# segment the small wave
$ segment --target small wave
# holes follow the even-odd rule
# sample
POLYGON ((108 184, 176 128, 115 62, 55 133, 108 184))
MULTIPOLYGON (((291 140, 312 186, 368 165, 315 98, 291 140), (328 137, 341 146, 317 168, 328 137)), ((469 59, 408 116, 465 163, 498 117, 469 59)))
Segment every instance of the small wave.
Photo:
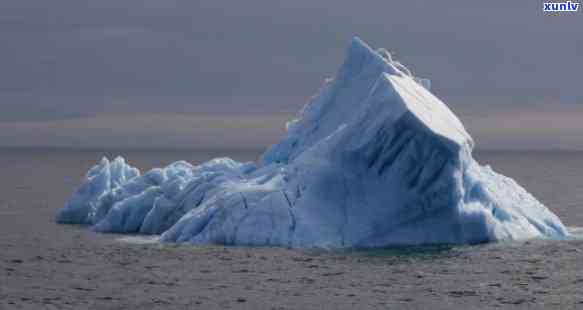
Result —
POLYGON ((151 244, 158 243, 159 239, 159 236, 124 236, 126 237, 121 237, 117 239, 117 241, 125 243, 140 244, 151 244))
POLYGON ((567 229, 570 235, 575 239, 583 239, 583 227, 577 227, 571 226, 573 227, 567 227, 567 229))

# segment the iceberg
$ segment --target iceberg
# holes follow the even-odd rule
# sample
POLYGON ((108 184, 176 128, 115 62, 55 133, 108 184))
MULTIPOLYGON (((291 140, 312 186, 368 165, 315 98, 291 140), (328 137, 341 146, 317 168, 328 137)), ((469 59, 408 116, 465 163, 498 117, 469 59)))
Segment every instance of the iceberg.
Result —
POLYGON ((92 225, 94 231, 159 235, 161 241, 197 244, 276 246, 296 248, 370 248, 405 245, 440 244, 473 244, 505 240, 520 240, 534 238, 564 239, 569 235, 560 219, 512 179, 496 173, 488 166, 482 166, 472 158, 473 140, 455 114, 439 99, 430 92, 430 81, 416 77, 384 49, 375 51, 360 39, 353 38, 344 61, 335 78, 327 81, 319 92, 287 126, 287 134, 262 155, 258 163, 242 163, 226 158, 214 159, 197 166, 181 161, 143 174, 120 158, 110 161, 105 158, 88 172, 82 184, 56 216, 56 222, 92 225))

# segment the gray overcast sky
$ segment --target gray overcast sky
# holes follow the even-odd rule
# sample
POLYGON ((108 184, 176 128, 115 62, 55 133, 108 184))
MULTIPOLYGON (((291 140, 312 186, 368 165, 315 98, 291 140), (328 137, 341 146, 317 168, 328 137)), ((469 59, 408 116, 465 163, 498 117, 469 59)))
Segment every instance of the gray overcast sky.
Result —
POLYGON ((97 1, 65 0, 1 0, 0 8, 0 145, 117 146, 214 147, 229 143, 260 145, 272 142, 281 134, 281 122, 297 111, 320 86, 323 79, 334 74, 344 55, 344 50, 353 35, 358 35, 374 47, 388 47, 418 75, 432 79, 434 92, 453 108, 481 145, 490 148, 521 147, 583 147, 583 121, 583 83, 583 12, 547 16, 542 11, 542 1, 340 1, 336 0, 244 1, 101 0, 97 1))

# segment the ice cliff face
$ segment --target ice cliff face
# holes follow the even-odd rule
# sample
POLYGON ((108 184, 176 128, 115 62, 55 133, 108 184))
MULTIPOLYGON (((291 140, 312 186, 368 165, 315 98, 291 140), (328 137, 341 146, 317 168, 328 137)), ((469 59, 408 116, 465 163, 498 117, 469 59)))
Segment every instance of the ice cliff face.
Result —
POLYGON ((564 238, 568 234, 560 220, 514 181, 478 164, 471 156, 474 142, 459 120, 444 103, 429 92, 429 81, 414 78, 403 65, 393 60, 386 50, 374 51, 359 39, 354 39, 340 70, 306 106, 297 119, 289 123, 286 136, 263 155, 260 167, 227 159, 216 159, 198 166, 177 162, 163 169, 154 169, 143 175, 120 158, 110 162, 106 159, 89 171, 82 185, 57 215, 57 222, 91 224, 96 231, 154 234, 160 234, 163 241, 205 244, 272 245, 276 246, 340 248, 442 243, 459 244, 534 238, 564 238))

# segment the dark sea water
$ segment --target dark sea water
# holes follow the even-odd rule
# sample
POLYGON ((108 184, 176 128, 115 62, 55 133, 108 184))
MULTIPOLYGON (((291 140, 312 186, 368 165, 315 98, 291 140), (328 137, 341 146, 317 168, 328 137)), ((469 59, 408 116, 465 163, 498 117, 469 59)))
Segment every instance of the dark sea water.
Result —
MULTIPOLYGON (((241 161, 255 161, 263 150, 131 150, 0 149, 0 170, 3 176, 0 188, 0 309, 183 309, 445 309, 583 309, 583 240, 553 241, 538 240, 518 243, 505 243, 474 246, 389 249, 363 253, 322 253, 274 248, 218 247, 199 247, 120 242, 129 238, 144 238, 95 233, 84 227, 54 224, 54 215, 79 184, 86 171, 103 157, 124 156, 128 162, 144 171, 180 160, 197 164, 213 158, 226 156, 241 161)), ((555 151, 478 151, 474 155, 480 163, 490 165, 498 172, 513 178, 557 214, 570 227, 583 227, 583 152, 555 151)))

